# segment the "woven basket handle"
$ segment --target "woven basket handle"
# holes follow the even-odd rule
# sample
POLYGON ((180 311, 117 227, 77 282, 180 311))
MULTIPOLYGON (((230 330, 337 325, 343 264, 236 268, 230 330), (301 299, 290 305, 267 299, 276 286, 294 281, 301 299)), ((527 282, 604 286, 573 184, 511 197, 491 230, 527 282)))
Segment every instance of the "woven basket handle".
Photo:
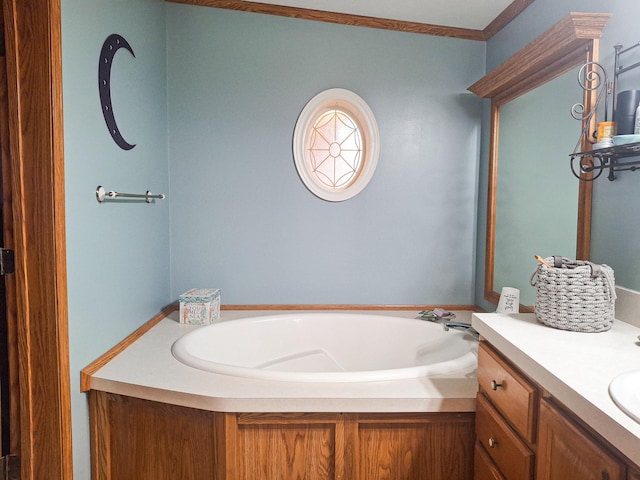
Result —
MULTIPOLYGON (((591 278, 595 278, 601 275, 605 277, 608 288, 610 300, 614 301, 617 296, 615 290, 615 284, 609 273, 606 269, 602 269, 601 265, 590 262, 584 262, 590 267, 591 273, 591 278)), ((569 259, 565 259, 563 256, 553 255, 553 268, 561 268, 565 266, 568 268, 574 268, 577 266, 569 259)), ((539 265, 530 277, 530 286, 535 287, 537 282, 536 275, 541 266, 539 265)))
MULTIPOLYGON (((609 289, 609 299, 611 303, 614 303, 617 298, 617 295, 615 289, 615 282, 611 275, 610 270, 605 269, 601 269, 602 275, 605 277, 607 285, 609 289)), ((599 270, 600 268, 599 264, 598 266, 599 270)))
MULTIPOLYGON (((553 261, 553 267, 556 268, 561 268, 563 265, 564 257, 555 255, 552 257, 553 261)), ((538 269, 543 267, 539 264, 532 274, 529 282, 532 287, 536 287, 537 281, 536 274, 537 276, 538 269)))
MULTIPOLYGON (((569 269, 579 267, 578 262, 559 256, 553 255, 553 262, 554 268, 560 268, 564 267, 569 269)), ((591 278, 595 278, 604 273, 600 265, 587 261, 583 263, 589 266, 591 272, 590 274, 591 278)))

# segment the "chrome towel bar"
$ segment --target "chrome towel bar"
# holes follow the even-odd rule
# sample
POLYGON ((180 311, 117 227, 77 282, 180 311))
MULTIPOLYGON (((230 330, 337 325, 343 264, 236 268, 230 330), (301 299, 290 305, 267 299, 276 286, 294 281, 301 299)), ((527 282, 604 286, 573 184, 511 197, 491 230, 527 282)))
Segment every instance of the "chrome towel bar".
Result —
POLYGON ((149 190, 144 194, 138 194, 122 193, 114 191, 106 191, 103 186, 98 186, 96 190, 96 197, 97 201, 101 203, 105 201, 105 199, 128 198, 144 199, 147 203, 151 203, 155 199, 165 199, 165 194, 152 194, 149 190))

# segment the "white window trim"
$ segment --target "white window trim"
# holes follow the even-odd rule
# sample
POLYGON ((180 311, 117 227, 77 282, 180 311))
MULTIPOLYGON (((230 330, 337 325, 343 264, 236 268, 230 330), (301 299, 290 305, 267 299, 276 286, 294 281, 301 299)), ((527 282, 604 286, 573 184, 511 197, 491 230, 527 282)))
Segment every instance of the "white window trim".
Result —
POLYGON ((373 112, 362 98, 353 92, 345 89, 333 88, 321 92, 312 98, 304 107, 296 123, 293 140, 293 151, 296 168, 301 179, 307 188, 315 195, 324 200, 335 202, 343 201, 352 198, 365 188, 374 174, 379 159, 379 136, 378 127, 373 112), (343 189, 332 189, 319 183, 312 172, 306 159, 308 145, 312 129, 317 119, 326 112, 335 109, 342 110, 356 120, 360 127, 363 145, 363 167, 355 180, 343 189))

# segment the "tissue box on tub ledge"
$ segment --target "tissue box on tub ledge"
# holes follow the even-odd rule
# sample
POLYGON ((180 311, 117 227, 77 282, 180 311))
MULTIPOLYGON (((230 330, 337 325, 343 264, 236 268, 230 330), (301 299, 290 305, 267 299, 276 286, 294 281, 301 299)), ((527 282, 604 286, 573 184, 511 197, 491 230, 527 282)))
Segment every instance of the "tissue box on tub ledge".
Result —
POLYGON ((192 289, 179 296, 180 306, 180 323, 198 325, 207 325, 218 319, 220 315, 220 289, 192 289))

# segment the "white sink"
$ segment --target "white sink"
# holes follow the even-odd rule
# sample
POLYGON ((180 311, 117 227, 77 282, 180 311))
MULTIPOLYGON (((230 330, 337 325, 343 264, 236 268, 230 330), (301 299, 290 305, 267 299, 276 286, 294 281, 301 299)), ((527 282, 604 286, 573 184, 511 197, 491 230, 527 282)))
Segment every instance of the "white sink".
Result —
POLYGON ((621 374, 612 381, 609 387, 609 391, 610 395, 618 407, 637 422, 640 422, 640 370, 636 370, 621 374))

